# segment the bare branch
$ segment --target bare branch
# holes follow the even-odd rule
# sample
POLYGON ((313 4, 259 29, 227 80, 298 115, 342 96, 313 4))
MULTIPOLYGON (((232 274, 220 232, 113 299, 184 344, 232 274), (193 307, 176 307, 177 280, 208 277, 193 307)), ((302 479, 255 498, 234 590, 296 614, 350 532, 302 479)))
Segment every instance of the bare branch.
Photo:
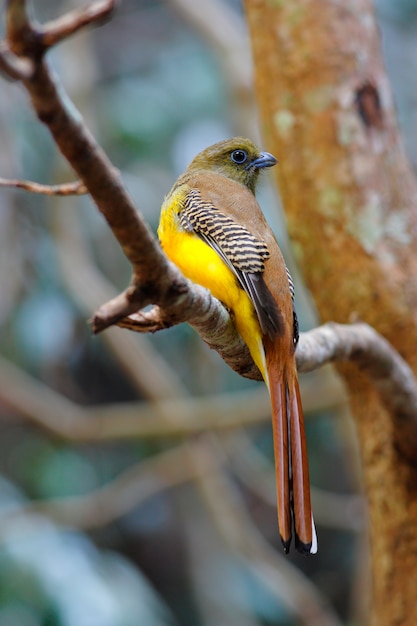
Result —
POLYGON ((221 394, 204 398, 173 398, 146 403, 126 403, 115 405, 88 407, 79 406, 35 379, 7 361, 0 358, 0 399, 20 415, 53 435, 69 441, 98 441, 128 439, 133 437, 148 438, 183 436, 202 432, 207 429, 222 429, 233 428, 268 420, 270 416, 269 398, 263 386, 255 391, 221 394), (165 419, 168 414, 171 420, 165 419))
POLYGON ((45 49, 49 48, 56 45, 85 27, 103 20, 108 17, 116 7, 120 0, 100 0, 85 7, 69 12, 65 15, 50 22, 45 23, 42 28, 41 35, 42 43, 45 49))
POLYGON ((185 279, 175 266, 165 258, 148 226, 138 213, 120 180, 119 175, 84 124, 72 105, 70 106, 61 86, 40 55, 37 47, 31 47, 35 32, 28 17, 23 20, 24 27, 20 27, 21 16, 15 8, 15 0, 10 1, 8 16, 8 33, 16 49, 24 49, 26 54, 31 51, 36 65, 36 80, 24 82, 32 101, 32 105, 40 120, 47 125, 55 140, 58 147, 80 177, 107 221, 133 267, 133 277, 130 285, 124 292, 101 307, 93 317, 93 328, 95 332, 101 331, 149 304, 158 304, 166 311, 169 324, 187 321, 191 311, 196 318, 193 322, 209 345, 218 346, 223 356, 235 370, 250 377, 260 378, 260 374, 248 355, 248 351, 237 334, 227 312, 207 291, 197 287, 185 279))
POLYGON ((100 307, 93 317, 92 324, 94 332, 99 332, 114 323, 128 329, 144 332, 160 330, 180 323, 187 322, 194 327, 200 336, 211 348, 215 349, 230 367, 242 376, 256 380, 262 380, 259 370, 251 358, 248 348, 238 334, 229 314, 221 303, 213 297, 208 290, 185 279, 175 266, 166 260, 167 264, 171 267, 171 276, 175 275, 177 279, 170 285, 174 296, 170 299, 170 294, 166 293, 167 304, 151 310, 149 317, 146 312, 133 313, 137 308, 136 296, 137 292, 133 284, 124 292, 100 307), (129 317, 123 317, 129 309, 133 312, 129 317))
MULTIPOLYGON (((61 151, 70 163, 90 192, 99 209, 103 213, 133 268, 132 283, 122 294, 101 307, 94 317, 93 328, 98 331, 118 322, 150 304, 158 304, 160 318, 164 326, 186 320, 193 325, 211 347, 215 348, 236 371, 251 378, 259 378, 260 374, 254 366, 247 349, 237 334, 226 310, 203 289, 192 284, 184 278, 174 265, 167 261, 145 222, 137 212, 122 184, 119 175, 67 100, 62 89, 39 54, 39 45, 34 35, 38 32, 32 25, 23 0, 10 0, 7 13, 7 32, 10 48, 15 53, 31 59, 36 65, 36 79, 23 81, 39 119, 47 125, 61 151)), ((343 359, 353 360, 373 379, 386 404, 392 409, 395 424, 409 435, 403 438, 405 448, 409 448, 416 439, 416 395, 415 382, 408 367, 398 355, 394 356, 386 341, 379 342, 364 329, 330 326, 317 332, 314 342, 318 341, 321 347, 314 360, 315 366, 325 362, 343 359)), ((311 367, 309 352, 301 340, 296 359, 301 369, 311 367)), ((108 6, 113 3, 97 3, 94 8, 108 6)), ((407 449, 407 457, 414 456, 407 449)))
POLYGON ((389 411, 394 429, 394 435, 397 447, 411 464, 416 464, 417 430, 417 383, 412 370, 392 345, 366 323, 347 325, 329 323, 302 335, 296 355, 298 370, 306 372, 316 368, 325 363, 350 361, 369 377, 389 411))
POLYGON ((101 318, 97 326, 102 329, 131 313, 149 304, 164 302, 187 296, 184 280, 163 255, 151 231, 136 210, 121 181, 118 173, 86 127, 81 117, 67 97, 57 78, 50 70, 40 53, 39 30, 34 27, 27 14, 25 1, 20 0, 10 0, 7 12, 7 32, 9 48, 15 53, 30 58, 36 67, 34 80, 23 80, 34 109, 39 118, 49 129, 58 147, 88 189, 97 206, 108 222, 115 236, 133 267, 133 280, 128 290, 128 297, 120 298, 117 304, 119 308, 112 307, 109 319, 101 318))
POLYGON ((142 333, 152 332, 153 333, 170 327, 174 325, 174 322, 170 323, 166 316, 164 316, 164 311, 159 306, 155 305, 151 309, 139 311, 132 314, 118 322, 119 327, 142 333))
POLYGON ((15 509, 10 510, 0 517, 0 529, 14 522, 18 516, 38 513, 46 515, 57 523, 85 530, 104 526, 131 510, 156 493, 193 479, 195 475, 195 471, 191 464, 187 462, 186 448, 191 449, 189 444, 183 444, 138 463, 127 469, 114 479, 102 487, 86 495, 52 499, 28 503, 15 509))
MULTIPOLYGON (((404 360, 386 340, 369 326, 363 323, 348 325, 329 323, 301 335, 296 354, 297 367, 300 372, 309 372, 327 363, 350 361, 354 363, 371 379, 385 404, 391 410, 395 422, 408 432, 408 437, 399 440, 399 446, 403 448, 408 458, 414 458, 415 446, 413 442, 417 441, 417 384, 412 370, 404 360)), ((165 321, 163 312, 159 309, 152 309, 148 312, 136 314, 119 324, 132 330, 154 331, 171 325, 165 321)), ((240 352, 239 369, 231 365, 243 375, 257 380, 256 371, 249 368, 245 374, 245 367, 250 368, 251 358, 248 352, 245 354, 240 352)), ((229 357, 225 358, 217 344, 211 344, 230 365, 229 357)), ((196 328, 203 338, 209 343, 200 328, 196 328)), ((188 322, 194 324, 193 318, 189 317, 188 322)))
MULTIPOLYGON (((264 385, 252 390, 212 395, 205 397, 172 397, 147 403, 137 402, 88 407, 77 405, 4 359, 0 359, 0 398, 13 412, 12 419, 25 419, 54 436, 75 442, 93 442, 139 438, 181 437, 194 435, 209 430, 229 430, 270 421, 270 401, 264 385), (168 414, 171 420, 165 419, 168 414)), ((327 410, 337 407, 347 401, 339 389, 323 382, 315 387, 319 397, 303 390, 303 399, 306 412, 327 410)))
MULTIPOLYGON (((118 420, 111 419, 114 407, 95 409, 83 410, 30 378, 9 364, 0 362, 0 382, 2 386, 2 397, 26 416, 58 435, 72 440, 91 440, 137 436, 154 436, 198 431, 207 428, 230 427, 268 418, 269 407, 266 395, 230 395, 211 398, 212 408, 219 402, 216 414, 222 417, 219 422, 205 413, 204 402, 188 399, 160 401, 149 410, 138 405, 118 407, 118 420), (177 416, 171 423, 161 427, 157 420, 159 410, 163 416, 169 413, 177 416), (235 412, 229 415, 230 407, 239 408, 240 417, 236 422, 235 412), (55 418, 56 414, 61 416, 58 424, 55 418), (193 420, 189 421, 194 416, 199 425, 193 420)), ((398 446, 409 459, 416 440, 417 385, 410 369, 385 339, 364 323, 349 325, 328 324, 301 335, 296 357, 300 371, 309 371, 329 362, 351 361, 370 377, 386 405, 392 409, 393 423, 397 432, 398 446)), ((236 350, 240 355, 240 345, 236 344, 236 350)))
POLYGON ((0 187, 9 188, 15 188, 24 190, 33 193, 41 194, 49 196, 60 196, 81 195, 85 195, 88 191, 84 184, 80 181, 76 181, 57 185, 46 185, 31 181, 19 179, 8 179, 0 178, 0 187))
POLYGON ((27 0, 7 0, 6 21, 7 38, 11 44, 11 48, 18 56, 24 56, 24 50, 26 41, 30 36, 33 31, 33 25, 29 13, 27 0))

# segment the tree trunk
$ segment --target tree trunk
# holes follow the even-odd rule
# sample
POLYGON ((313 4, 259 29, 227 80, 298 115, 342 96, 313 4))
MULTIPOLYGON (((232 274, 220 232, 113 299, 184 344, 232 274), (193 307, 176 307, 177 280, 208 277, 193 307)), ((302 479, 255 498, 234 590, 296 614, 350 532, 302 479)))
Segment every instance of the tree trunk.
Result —
MULTIPOLYGON (((406 157, 398 131, 391 92, 383 65, 372 1, 362 0, 346 3, 323 0, 298 0, 294 2, 271 2, 267 0, 245 0, 254 56, 256 88, 261 115, 263 135, 269 150, 279 158, 279 185, 296 256, 322 321, 348 322, 355 316, 370 324, 390 341, 416 372, 417 364, 417 184, 406 157)), ((417 623, 416 581, 417 559, 417 441, 405 441, 400 415, 386 410, 375 392, 358 370, 346 366, 339 369, 348 387, 361 450, 365 488, 369 502, 373 581, 373 605, 371 623, 375 625, 413 625, 417 623)))

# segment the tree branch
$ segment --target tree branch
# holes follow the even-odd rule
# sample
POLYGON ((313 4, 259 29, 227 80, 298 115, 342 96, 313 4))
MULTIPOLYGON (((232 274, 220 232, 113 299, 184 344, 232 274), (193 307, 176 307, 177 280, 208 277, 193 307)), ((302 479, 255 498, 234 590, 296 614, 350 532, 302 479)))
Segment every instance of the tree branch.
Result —
MULTIPOLYGON (((120 298, 98 312, 95 318, 95 330, 102 330, 132 312, 153 303, 173 302, 187 294, 184 280, 176 269, 165 259, 148 227, 137 212, 121 181, 118 173, 86 127, 80 115, 69 100, 57 78, 50 70, 39 50, 38 28, 34 26, 27 14, 24 0, 10 0, 7 12, 7 42, 11 50, 19 56, 23 55, 34 63, 35 71, 31 80, 22 80, 30 97, 32 105, 39 119, 47 126, 60 150, 88 189, 97 206, 106 219, 133 268, 133 278, 130 286, 120 298)), ((43 38, 47 37, 48 32, 44 27, 43 38)))
POLYGON ((19 516, 37 513, 47 516, 56 522, 66 526, 87 530, 105 526, 140 505, 148 498, 164 489, 171 488, 195 478, 195 471, 191 464, 187 462, 186 449, 192 449, 188 443, 179 445, 140 462, 130 467, 105 485, 85 495, 59 498, 30 502, 11 510, 0 516, 0 523, 2 527, 13 523, 19 516))
POLYGON ((41 31, 41 39, 45 50, 56 45, 65 39, 75 34, 80 30, 92 24, 95 24, 109 17, 121 0, 100 0, 86 6, 70 12, 65 15, 50 22, 45 23, 41 31))
MULTIPOLYGON (((27 90, 34 109, 39 118, 49 129, 58 147, 77 173, 111 228, 133 268, 133 275, 130 286, 123 292, 102 306, 93 317, 93 328, 96 333, 116 323, 131 329, 152 331, 185 321, 191 324, 208 344, 217 350, 233 369, 250 378, 260 379, 260 373, 254 365, 246 347, 236 332, 227 312, 219 302, 212 298, 208 291, 187 281, 172 263, 166 259, 141 215, 137 212, 121 181, 118 173, 86 127, 80 115, 69 102, 65 93, 43 58, 45 49, 75 32, 85 25, 97 21, 114 8, 115 2, 99 2, 80 12, 71 13, 40 28, 29 18, 25 0, 9 0, 7 14, 7 43, 3 43, 3 68, 11 78, 20 78, 27 90), (21 63, 33 66, 34 70, 30 75, 24 71, 15 70, 21 63), (149 312, 139 311, 150 304, 157 306, 149 312)), ((348 359, 356 362, 375 382, 379 392, 388 406, 392 407, 394 425, 399 434, 398 445, 409 458, 414 458, 416 423, 416 399, 415 382, 408 368, 398 355, 394 357, 387 344, 370 338, 370 331, 360 327, 342 330, 333 325, 310 334, 311 345, 302 336, 297 353, 297 362, 301 371, 331 361, 348 359), (312 352, 319 344, 320 350, 312 358, 312 352)))
MULTIPOLYGON (((229 428, 251 423, 269 415, 268 400, 257 393, 223 395, 210 400, 210 410, 206 412, 204 400, 183 399, 160 401, 149 410, 138 405, 117 407, 118 419, 113 420, 114 407, 89 409, 83 409, 36 382, 13 366, 0 360, 0 396, 24 415, 55 434, 70 440, 81 441, 136 436, 149 437, 184 434, 211 428, 229 428), (174 417, 169 424, 158 422, 158 407, 164 417, 168 412, 174 417), (61 416, 58 423, 55 415, 61 416), (236 410, 240 416, 236 421, 236 410)), ((371 379, 385 405, 391 408, 392 422, 398 449, 414 464, 413 452, 417 435, 417 384, 412 372, 406 363, 387 341, 366 324, 360 323, 345 325, 330 323, 301 335, 296 355, 297 365, 300 372, 307 372, 329 363, 348 361, 353 363, 371 379)))
POLYGON ((19 179, 8 179, 0 178, 0 187, 7 188, 15 188, 24 190, 32 193, 41 194, 49 196, 63 196, 84 195, 89 192, 82 182, 78 181, 56 185, 46 185, 31 181, 19 179))
MULTIPOLYGON (((230 430, 270 421, 270 402, 265 386, 249 390, 192 398, 186 396, 162 398, 147 403, 136 402, 87 407, 76 404, 32 377, 6 360, 0 358, 0 400, 12 410, 12 419, 22 418, 56 437, 73 442, 89 442, 112 441, 135 438, 148 439, 191 436, 210 430, 230 430)), ((318 398, 307 391, 303 395, 306 412, 327 410, 341 405, 345 400, 339 389, 327 384, 315 385, 314 392, 318 391, 318 398)))
MULTIPOLYGON (((354 364, 370 379, 385 405, 389 409, 394 429, 397 447, 410 463, 416 463, 417 429, 417 383, 412 370, 391 344, 367 324, 357 323, 350 325, 328 323, 306 333, 301 333, 296 353, 297 368, 301 372, 308 372, 318 368, 327 363, 350 361, 354 364)), ((156 330, 165 327, 159 316, 161 311, 154 307, 150 312, 136 314, 119 324, 133 330, 156 330)), ((245 367, 241 362, 241 371, 245 367)))
MULTIPOLYGON (((7 13, 7 30, 8 44, 15 54, 23 54, 35 64, 35 71, 31 80, 21 79, 29 94, 33 108, 41 121, 48 127, 58 147, 87 188, 97 206, 108 222, 124 253, 132 265, 133 275, 129 288, 99 308, 92 319, 93 330, 98 333, 150 304, 158 304, 163 312, 163 322, 165 326, 188 320, 198 331, 209 345, 216 348, 233 369, 246 376, 259 379, 260 373, 249 357, 248 350, 236 332, 228 314, 222 305, 211 297, 208 291, 197 286, 185 279, 175 266, 166 259, 152 233, 125 190, 118 173, 86 127, 81 117, 69 100, 40 53, 39 28, 32 23, 26 11, 26 3, 22 0, 10 0, 7 13)), ((48 31, 45 25, 42 32, 45 39, 48 31)), ((73 18, 63 17, 63 23, 73 18)))
POLYGON ((372 382, 389 414, 392 423, 395 442, 397 448, 410 464, 416 465, 417 433, 417 382, 412 370, 392 345, 371 327, 363 322, 350 325, 328 323, 303 335, 296 353, 299 370, 306 372, 316 368, 324 363, 349 361, 355 364, 372 382))

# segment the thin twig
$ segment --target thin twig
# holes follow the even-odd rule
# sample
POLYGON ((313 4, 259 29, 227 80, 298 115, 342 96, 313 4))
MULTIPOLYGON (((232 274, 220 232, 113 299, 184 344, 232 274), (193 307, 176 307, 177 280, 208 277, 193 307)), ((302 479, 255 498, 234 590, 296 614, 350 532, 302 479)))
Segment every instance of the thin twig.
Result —
POLYGON ((41 194, 49 196, 60 196, 81 195, 85 195, 88 191, 84 184, 80 181, 76 181, 57 185, 47 185, 31 181, 19 179, 8 179, 0 178, 0 187, 9 188, 18 188, 32 193, 41 194))
POLYGON ((54 435, 69 441, 98 441, 128 439, 133 437, 152 438, 189 435, 209 429, 237 428, 244 425, 268 420, 270 412, 268 396, 263 386, 256 390, 237 393, 227 393, 207 398, 192 398, 179 396, 150 403, 125 403, 118 405, 83 407, 72 402, 57 392, 47 387, 7 361, 0 358, 0 399, 21 416, 54 435))
POLYGON ((17 517, 40 513, 63 525, 85 530, 104 526, 119 518, 144 502, 149 497, 164 490, 193 479, 196 471, 187 463, 187 458, 185 454, 185 443, 138 463, 127 469, 114 479, 102 487, 85 495, 59 498, 39 501, 33 501, 5 512, 0 518, 0 529, 10 524, 14 523, 17 517))
POLYGON ((121 0, 99 0, 99 1, 78 9, 72 11, 63 16, 43 25, 41 33, 42 43, 45 49, 52 47, 56 45, 85 27, 95 23, 100 22, 110 16, 121 0))
MULTIPOLYGON (((147 403, 135 402, 87 407, 76 404, 32 377, 5 359, 0 358, 0 398, 18 418, 23 418, 56 437, 73 442, 86 442, 113 441, 135 438, 148 439, 191 436, 210 430, 232 430, 247 426, 268 422, 270 418, 270 401, 265 387, 261 385, 255 389, 193 398, 183 395, 179 388, 177 396, 147 403)), ((311 407, 313 411, 335 408, 345 401, 343 397, 323 386, 319 405, 316 399, 311 407)), ((305 408, 308 413, 310 403, 308 395, 304 399, 305 408)))

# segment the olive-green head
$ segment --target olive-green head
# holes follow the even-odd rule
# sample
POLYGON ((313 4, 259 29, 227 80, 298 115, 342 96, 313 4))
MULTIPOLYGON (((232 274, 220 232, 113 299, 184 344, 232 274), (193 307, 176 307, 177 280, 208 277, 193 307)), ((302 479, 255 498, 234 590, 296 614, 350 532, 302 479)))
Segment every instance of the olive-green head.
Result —
POLYGON ((230 139, 219 142, 207 148, 198 154, 193 160, 187 170, 214 170, 227 177, 245 185, 254 193, 260 170, 266 167, 274 166, 278 160, 270 153, 261 151, 248 139, 240 137, 230 139))

